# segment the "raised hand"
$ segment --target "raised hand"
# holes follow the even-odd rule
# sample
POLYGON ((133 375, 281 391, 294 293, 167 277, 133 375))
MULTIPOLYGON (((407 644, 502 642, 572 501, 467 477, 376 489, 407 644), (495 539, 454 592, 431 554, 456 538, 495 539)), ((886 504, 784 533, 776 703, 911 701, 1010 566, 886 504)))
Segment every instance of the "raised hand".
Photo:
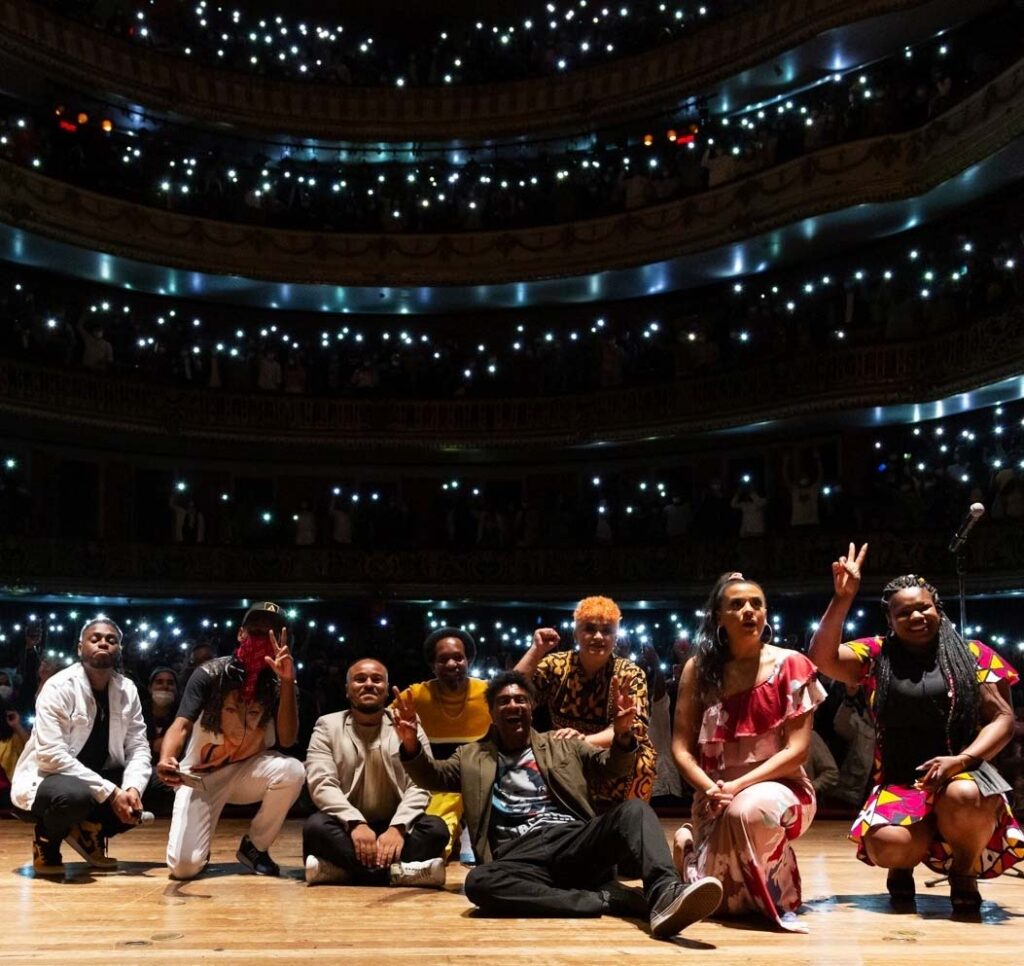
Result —
POLYGON ((418 735, 418 717, 411 698, 403 696, 397 687, 392 687, 394 702, 390 715, 397 734, 406 751, 413 752, 419 744, 418 735))
POLYGON ((561 739, 569 739, 584 740, 586 736, 581 732, 576 729, 569 727, 565 727, 554 730, 550 733, 552 738, 561 739))
POLYGON ((861 568, 865 558, 868 547, 867 542, 857 551, 855 544, 850 542, 847 555, 841 556, 832 563, 832 571, 834 586, 834 595, 841 599, 851 599, 856 596, 861 580, 861 568))
POLYGON ((534 632, 532 644, 533 648, 542 655, 546 655, 559 646, 561 639, 558 631, 553 628, 539 628, 534 632))
POLYGON ((274 657, 266 656, 264 661, 274 672, 282 683, 293 683, 295 679, 295 669, 294 662, 287 645, 287 628, 281 630, 281 642, 279 646, 274 632, 270 630, 270 640, 275 652, 274 657))
POLYGON ((614 715, 612 723, 614 734, 618 737, 632 734, 632 730, 636 715, 636 705, 632 694, 628 687, 621 685, 617 677, 612 679, 610 686, 610 702, 614 715))

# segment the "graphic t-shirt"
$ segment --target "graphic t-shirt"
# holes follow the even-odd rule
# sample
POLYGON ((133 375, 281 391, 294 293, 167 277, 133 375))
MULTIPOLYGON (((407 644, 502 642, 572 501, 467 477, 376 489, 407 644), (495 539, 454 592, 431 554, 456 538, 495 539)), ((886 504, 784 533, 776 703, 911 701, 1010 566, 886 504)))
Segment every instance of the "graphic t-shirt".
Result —
POLYGON ((189 747, 190 769, 195 772, 208 772, 220 767, 238 762, 263 752, 267 746, 267 732, 277 708, 280 688, 276 676, 268 669, 261 673, 254 700, 246 703, 241 694, 241 676, 235 669, 230 656, 207 661, 193 673, 187 684, 177 714, 194 722, 199 721, 206 735, 193 733, 193 741, 202 741, 197 748, 189 747), (204 740, 212 735, 220 736, 221 742, 204 740))
POLYGON ((575 821, 574 816, 565 813, 551 794, 537 764, 532 747, 528 747, 514 756, 499 753, 496 777, 492 790, 492 810, 489 836, 493 850, 538 828, 575 821))

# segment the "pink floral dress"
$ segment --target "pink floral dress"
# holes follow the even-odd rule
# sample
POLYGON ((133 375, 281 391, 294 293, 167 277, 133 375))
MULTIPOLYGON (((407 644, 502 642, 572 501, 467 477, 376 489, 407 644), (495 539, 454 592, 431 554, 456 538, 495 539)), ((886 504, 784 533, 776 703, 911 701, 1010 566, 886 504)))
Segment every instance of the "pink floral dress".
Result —
MULTIPOLYGON (((729 915, 760 912, 787 931, 806 932, 795 918, 802 901, 799 870, 791 843, 807 830, 817 809, 813 788, 806 776, 759 782, 740 791, 726 810, 715 817, 709 814, 703 789, 696 792, 693 805, 695 860, 690 876, 712 875, 722 882, 724 894, 720 912, 729 915)), ((785 744, 785 723, 811 713, 826 697, 814 666, 802 653, 782 651, 768 679, 748 690, 732 695, 705 709, 698 739, 699 758, 702 769, 715 781, 729 781, 742 776, 781 750, 785 744)))

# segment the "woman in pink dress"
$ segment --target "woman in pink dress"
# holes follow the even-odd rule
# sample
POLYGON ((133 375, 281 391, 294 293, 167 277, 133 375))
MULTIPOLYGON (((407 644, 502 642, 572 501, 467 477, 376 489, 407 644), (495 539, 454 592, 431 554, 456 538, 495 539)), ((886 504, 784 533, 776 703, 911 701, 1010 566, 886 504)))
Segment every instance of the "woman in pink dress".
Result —
POLYGON ((673 740, 673 756, 684 778, 695 790, 692 827, 684 824, 676 833, 674 854, 680 873, 687 882, 711 875, 721 880, 724 892, 719 914, 731 915, 759 912, 787 931, 805 932, 795 917, 802 901, 799 871, 791 843, 806 831, 815 813, 815 794, 802 766, 808 752, 814 708, 826 697, 813 665, 804 655, 774 646, 762 587, 732 572, 718 579, 704 610, 694 654, 684 665, 680 681, 673 740))

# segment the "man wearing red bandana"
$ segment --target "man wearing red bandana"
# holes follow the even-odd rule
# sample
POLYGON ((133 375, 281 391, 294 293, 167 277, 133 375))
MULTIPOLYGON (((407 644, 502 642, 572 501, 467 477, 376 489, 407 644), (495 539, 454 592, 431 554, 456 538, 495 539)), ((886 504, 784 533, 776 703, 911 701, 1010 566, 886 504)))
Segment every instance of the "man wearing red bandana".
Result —
POLYGON ((285 615, 277 604, 262 601, 248 609, 237 634, 238 646, 232 656, 210 660, 197 669, 186 686, 175 720, 165 734, 157 770, 162 782, 177 789, 167 849, 167 864, 174 879, 190 879, 200 874, 209 861, 211 839, 224 804, 262 803, 240 845, 235 857, 254 874, 279 876, 279 868, 268 853, 305 781, 302 763, 271 749, 276 745, 287 748, 294 744, 298 730, 294 663, 288 648, 285 615))

